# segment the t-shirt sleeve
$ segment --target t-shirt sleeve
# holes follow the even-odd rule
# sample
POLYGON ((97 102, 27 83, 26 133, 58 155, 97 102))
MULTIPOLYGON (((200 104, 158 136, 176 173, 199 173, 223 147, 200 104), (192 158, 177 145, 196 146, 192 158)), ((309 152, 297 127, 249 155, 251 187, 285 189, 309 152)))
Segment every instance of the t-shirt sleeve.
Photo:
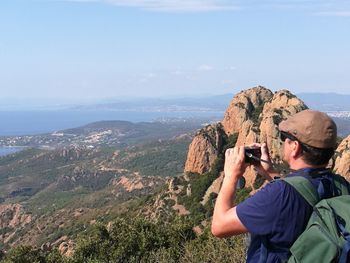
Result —
POLYGON ((285 186, 284 182, 279 181, 270 183, 253 195, 238 205, 236 209, 237 215, 243 225, 247 228, 250 233, 257 235, 265 235, 271 233, 277 220, 280 213, 282 201, 282 193, 285 186))

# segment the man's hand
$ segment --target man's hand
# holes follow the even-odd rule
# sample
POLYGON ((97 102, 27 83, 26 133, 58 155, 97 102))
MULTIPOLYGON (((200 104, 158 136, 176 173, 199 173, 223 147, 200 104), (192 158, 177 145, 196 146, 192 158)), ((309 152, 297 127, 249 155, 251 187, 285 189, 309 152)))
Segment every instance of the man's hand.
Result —
POLYGON ((225 153, 225 164, 224 166, 225 180, 231 180, 238 181, 238 180, 243 174, 245 170, 248 165, 244 162, 245 158, 244 150, 244 146, 240 146, 242 147, 236 147, 227 149, 225 153))
POLYGON ((257 172, 261 175, 263 176, 269 181, 273 180, 274 176, 276 176, 280 174, 278 172, 274 170, 269 154, 268 150, 267 145, 266 143, 258 144, 260 143, 255 143, 248 146, 251 147, 260 147, 261 151, 261 159, 265 161, 262 161, 258 164, 254 164, 254 167, 257 172))

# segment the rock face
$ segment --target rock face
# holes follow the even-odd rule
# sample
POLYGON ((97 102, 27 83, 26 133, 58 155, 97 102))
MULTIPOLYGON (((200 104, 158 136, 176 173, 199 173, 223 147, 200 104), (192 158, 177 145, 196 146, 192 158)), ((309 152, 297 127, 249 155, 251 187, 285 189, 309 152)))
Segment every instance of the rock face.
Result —
POLYGON ((69 240, 61 243, 58 248, 59 251, 63 256, 70 257, 74 254, 75 245, 77 245, 73 242, 75 241, 69 240))
POLYGON ((16 233, 17 230, 19 230, 32 222, 32 216, 31 214, 27 214, 23 208, 22 205, 18 204, 3 204, 5 205, 0 205, 0 226, 3 231, 1 235, 0 236, 0 242, 3 243, 8 243, 11 239, 16 233))
MULTIPOLYGON (((302 101, 288 91, 283 90, 273 93, 269 90, 261 86, 259 86, 239 93, 234 97, 225 113, 224 118, 222 122, 222 130, 219 128, 221 124, 219 123, 214 126, 209 126, 197 133, 190 146, 185 168, 185 172, 193 172, 202 174, 210 169, 215 160, 221 152, 222 146, 218 147, 218 142, 223 142, 229 135, 238 134, 236 145, 248 145, 255 142, 266 142, 269 148, 270 154, 274 162, 281 162, 280 141, 278 134, 278 123, 289 116, 307 108, 303 101, 302 101)), ((244 175, 246 179, 247 186, 252 186, 255 180, 256 174, 253 169, 247 169, 244 175)))
POLYGON ((112 193, 117 197, 124 199, 134 195, 151 193, 160 186, 165 184, 166 179, 164 178, 152 176, 142 176, 137 173, 132 174, 134 175, 123 176, 111 180, 112 189, 112 193))
POLYGON ((261 110, 264 103, 268 101, 274 95, 271 91, 259 85, 258 87, 246 90, 239 93, 234 97, 225 113, 224 118, 222 122, 225 133, 229 135, 231 134, 240 132, 243 123, 249 119, 255 118, 261 110))
POLYGON ((190 144, 186 162, 185 167, 185 172, 192 172, 201 174, 209 170, 212 164, 213 164, 221 150, 222 144, 222 140, 224 133, 221 124, 213 124, 215 125, 210 125, 199 131, 195 136, 191 144, 190 144))
POLYGON ((26 214, 23 208, 20 204, 8 204, 4 205, 0 205, 0 224, 1 228, 7 227, 11 227, 13 228, 23 226, 31 222, 32 218, 30 214, 26 214))
POLYGON ((218 194, 223 180, 224 178, 224 174, 223 171, 220 175, 212 184, 207 190, 201 202, 202 205, 205 205, 208 201, 211 194, 211 193, 215 193, 218 194))
POLYGON ((338 153, 338 157, 336 158, 335 163, 334 170, 339 174, 343 176, 349 181, 350 181, 350 135, 349 135, 341 142, 336 151, 338 153))
POLYGON ((259 138, 260 142, 266 142, 268 146, 270 153, 271 158, 277 162, 281 161, 280 144, 278 129, 278 124, 283 120, 287 119, 287 117, 308 108, 302 101, 288 91, 286 90, 282 90, 275 93, 271 100, 265 104, 261 116, 261 120, 259 128, 260 134, 259 138))

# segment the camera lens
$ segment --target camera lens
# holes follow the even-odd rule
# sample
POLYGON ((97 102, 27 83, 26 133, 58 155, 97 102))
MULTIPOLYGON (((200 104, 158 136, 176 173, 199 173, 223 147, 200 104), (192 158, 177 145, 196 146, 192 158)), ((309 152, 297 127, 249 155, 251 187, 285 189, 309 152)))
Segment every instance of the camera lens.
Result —
POLYGON ((260 161, 261 154, 261 150, 262 149, 258 148, 245 147, 245 162, 250 164, 259 163, 260 161))

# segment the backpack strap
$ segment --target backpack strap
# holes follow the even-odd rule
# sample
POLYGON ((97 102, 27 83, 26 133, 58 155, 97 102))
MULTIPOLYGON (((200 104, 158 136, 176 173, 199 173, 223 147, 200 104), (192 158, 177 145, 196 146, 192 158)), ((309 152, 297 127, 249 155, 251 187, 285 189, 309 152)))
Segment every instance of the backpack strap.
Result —
POLYGON ((349 192, 348 183, 344 177, 340 175, 334 173, 333 178, 336 190, 338 191, 337 195, 348 195, 350 194, 349 192))
POLYGON ((312 184, 309 180, 301 176, 295 176, 291 177, 287 177, 282 179, 283 180, 293 187, 298 193, 302 195, 305 200, 313 207, 319 200, 320 199, 318 194, 316 190, 312 184))
MULTIPOLYGON (((341 234, 345 240, 345 242, 342 248, 342 250, 338 263, 345 263, 349 262, 348 259, 350 259, 349 255, 350 247, 350 233, 348 232, 347 231, 344 226, 343 223, 339 222, 337 216, 335 216, 336 222, 341 234)), ((333 211, 335 215, 336 215, 334 211, 333 211)))

